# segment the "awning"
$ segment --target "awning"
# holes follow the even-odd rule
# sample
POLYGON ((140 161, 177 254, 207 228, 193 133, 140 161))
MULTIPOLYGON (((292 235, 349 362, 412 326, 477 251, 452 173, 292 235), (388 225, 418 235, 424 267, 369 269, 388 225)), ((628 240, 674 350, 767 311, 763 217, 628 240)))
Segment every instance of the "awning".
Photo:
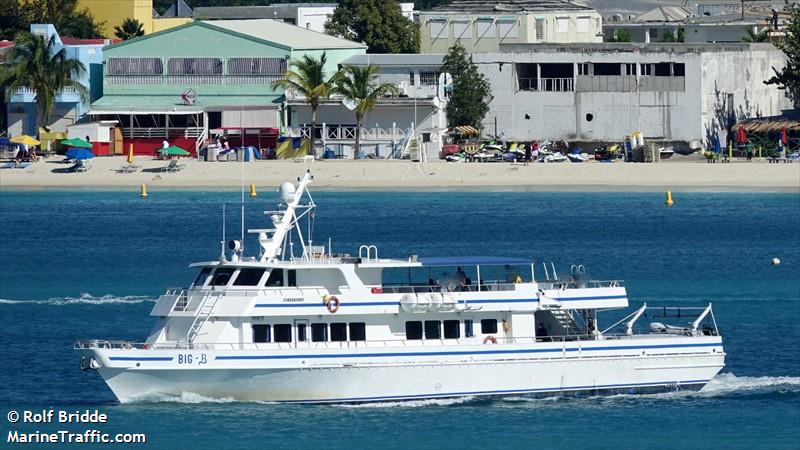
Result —
POLYGON ((479 131, 475 128, 467 125, 468 126, 460 126, 454 127, 455 131, 461 134, 474 135, 472 134, 477 135, 479 131))
POLYGON ((533 263, 531 259, 508 257, 480 256, 456 256, 452 257, 425 257, 418 259, 423 266, 466 266, 489 265, 529 265, 533 263))
POLYGON ((778 132, 785 128, 788 131, 800 131, 800 121, 783 118, 759 118, 744 120, 735 124, 730 131, 736 133, 740 126, 748 133, 761 133, 778 132))
POLYGON ((276 109, 280 106, 276 101, 276 97, 272 95, 264 96, 237 96, 205 95, 200 94, 194 105, 184 105, 179 96, 155 95, 106 95, 91 104, 89 114, 197 114, 207 111, 241 110, 256 109, 276 109))

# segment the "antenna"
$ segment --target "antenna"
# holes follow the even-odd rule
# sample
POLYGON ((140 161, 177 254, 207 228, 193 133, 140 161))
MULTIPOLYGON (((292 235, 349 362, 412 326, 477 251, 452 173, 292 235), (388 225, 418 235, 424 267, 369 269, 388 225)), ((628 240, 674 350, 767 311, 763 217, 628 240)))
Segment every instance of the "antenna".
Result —
POLYGON ((222 210, 222 233, 221 248, 220 261, 225 261, 225 240, 226 232, 225 234, 226 224, 226 205, 223 201, 222 210))
POLYGON ((243 151, 241 163, 241 255, 244 256, 244 223, 245 219, 244 215, 245 181, 245 161, 247 153, 247 148, 244 141, 245 136, 245 132, 243 124, 243 103, 240 110, 240 127, 242 150, 243 151))

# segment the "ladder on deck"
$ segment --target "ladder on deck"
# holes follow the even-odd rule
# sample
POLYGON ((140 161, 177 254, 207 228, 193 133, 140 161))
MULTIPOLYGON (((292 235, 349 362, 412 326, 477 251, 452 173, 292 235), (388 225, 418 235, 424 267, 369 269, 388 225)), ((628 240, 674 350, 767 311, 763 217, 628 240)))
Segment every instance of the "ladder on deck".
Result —
POLYGON ((579 328, 576 322, 570 313, 566 310, 554 308, 555 309, 548 309, 557 323, 559 324, 564 335, 578 335, 583 334, 583 330, 579 328))
POLYGON ((210 316, 217 302, 221 296, 221 292, 211 292, 205 295, 198 308, 198 312, 193 321, 187 333, 187 343, 191 344, 199 334, 199 332, 210 316))

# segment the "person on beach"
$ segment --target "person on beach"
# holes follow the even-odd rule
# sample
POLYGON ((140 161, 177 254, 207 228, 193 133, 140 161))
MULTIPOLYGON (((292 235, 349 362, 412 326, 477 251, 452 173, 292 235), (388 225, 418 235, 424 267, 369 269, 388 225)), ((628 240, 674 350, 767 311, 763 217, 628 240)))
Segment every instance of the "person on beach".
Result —
POLYGON ((779 16, 777 10, 773 8, 772 11, 772 15, 771 22, 773 29, 773 30, 777 31, 778 29, 779 16))
POLYGON ((532 155, 533 161, 538 161, 539 153, 539 145, 538 141, 534 141, 532 144, 532 155))
POLYGON ((526 143, 525 148, 525 158, 524 165, 527 166, 531 160, 532 154, 531 145, 526 143))

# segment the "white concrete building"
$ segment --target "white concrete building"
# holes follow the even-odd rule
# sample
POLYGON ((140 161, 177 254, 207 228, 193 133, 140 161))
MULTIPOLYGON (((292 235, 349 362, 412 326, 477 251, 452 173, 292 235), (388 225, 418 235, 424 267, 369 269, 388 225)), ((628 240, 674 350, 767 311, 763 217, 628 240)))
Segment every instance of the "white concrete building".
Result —
POLYGON ((459 42, 470 52, 487 52, 498 51, 500 44, 602 42, 602 17, 593 9, 581 4, 560 0, 504 0, 493 2, 477 0, 457 0, 419 13, 420 33, 420 47, 422 53, 446 53, 449 47, 459 42))
POLYGON ((494 98, 484 122, 484 134, 492 134, 497 123, 497 134, 509 140, 558 139, 581 142, 620 142, 634 131, 641 131, 645 138, 675 144, 677 150, 698 146, 719 135, 724 145, 728 129, 739 119, 779 114, 792 105, 782 91, 762 83, 772 75, 772 67, 782 67, 785 61, 783 53, 771 44, 606 44, 558 45, 503 45, 500 52, 472 54, 474 61, 491 82, 494 98))
MULTIPOLYGON (((438 158, 444 136, 447 130, 446 101, 441 70, 443 54, 368 54, 352 56, 341 64, 364 65, 373 64, 379 67, 379 82, 391 82, 399 88, 401 96, 381 99, 373 110, 369 112, 363 122, 362 137, 362 153, 395 158, 407 156, 412 146, 412 140, 417 139, 418 147, 427 154, 429 159, 438 158)), ((331 97, 320 105, 317 115, 317 129, 315 134, 328 150, 333 150, 338 157, 352 158, 355 127, 355 113, 344 105, 341 98, 331 97)), ((304 98, 294 96, 290 93, 286 95, 289 108, 289 133, 294 136, 310 136, 311 111, 304 98)))

